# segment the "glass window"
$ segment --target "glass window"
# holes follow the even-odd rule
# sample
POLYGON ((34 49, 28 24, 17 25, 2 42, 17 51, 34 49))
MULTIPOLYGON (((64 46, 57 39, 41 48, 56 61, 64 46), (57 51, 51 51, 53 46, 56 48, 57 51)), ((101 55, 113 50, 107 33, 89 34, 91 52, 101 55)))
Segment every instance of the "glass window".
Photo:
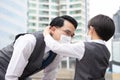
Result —
POLYGON ((29 33, 34 32, 37 30, 33 29, 28 29, 27 33, 28 32, 31 32, 29 33))
POLYGON ((61 4, 62 3, 65 3, 67 1, 65 0, 59 0, 61 4))
POLYGON ((35 20, 37 18, 34 16, 29 16, 30 21, 31 20, 35 20))
POLYGON ((49 2, 49 0, 38 0, 41 2, 49 2))
POLYGON ((49 9, 49 5, 42 4, 44 5, 39 5, 39 8, 42 9, 49 9))
POLYGON ((120 62, 120 41, 113 41, 113 60, 119 62, 120 62))
POLYGON ((36 26, 36 23, 29 23, 29 26, 36 26))
POLYGON ((60 9, 66 9, 66 5, 62 5, 61 4, 60 9))
POLYGON ((49 21, 49 18, 45 17, 39 17, 39 21, 49 21))
POLYGON ((67 60, 66 62, 65 60, 61 62, 61 68, 67 68, 67 60))
POLYGON ((54 3, 58 3, 60 1, 58 0, 50 0, 54 3))
POLYGON ((52 5, 51 8, 57 10, 58 8, 58 6, 52 5))
POLYGON ((49 15, 49 12, 47 11, 39 11, 39 14, 42 15, 49 15))
POLYGON ((38 31, 39 31, 43 32, 44 28, 49 25, 44 23, 39 23, 39 26, 38 31))
POLYGON ((36 7, 36 4, 34 3, 29 3, 29 7, 36 7))
POLYGON ((81 4, 73 4, 75 5, 70 5, 70 8, 80 8, 81 6, 81 4))
POLYGON ((70 2, 81 1, 79 0, 70 0, 70 2))
POLYGON ((79 33, 81 32, 81 29, 75 29, 77 30, 74 32, 79 33))
POLYGON ((36 10, 34 10, 30 9, 28 13, 30 14, 31 13, 36 13, 36 10))
POLYGON ((69 58, 70 68, 74 69, 75 67, 75 59, 73 58, 69 58))
POLYGON ((70 11, 70 14, 81 14, 81 10, 73 10, 75 11, 70 11))
POLYGON ((82 27, 82 23, 80 21, 78 24, 79 27, 82 27))
POLYGON ((68 12, 65 11, 62 11, 61 10, 60 15, 64 15, 68 12))
POLYGON ((75 20, 81 20, 81 16, 78 16, 73 18, 77 19, 75 20))
POLYGON ((78 40, 82 39, 82 36, 80 35, 76 35, 75 34, 74 39, 78 40))
POLYGON ((52 15, 58 15, 58 12, 51 12, 52 15))
POLYGON ((43 27, 43 28, 49 25, 47 24, 39 23, 39 27, 43 27))

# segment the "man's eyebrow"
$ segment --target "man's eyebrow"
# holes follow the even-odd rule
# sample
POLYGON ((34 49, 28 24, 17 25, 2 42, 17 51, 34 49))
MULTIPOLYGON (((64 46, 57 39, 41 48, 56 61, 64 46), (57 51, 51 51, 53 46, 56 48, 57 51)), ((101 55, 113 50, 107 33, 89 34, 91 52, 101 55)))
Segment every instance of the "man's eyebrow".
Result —
POLYGON ((65 32, 70 33, 72 32, 69 30, 64 30, 65 32))

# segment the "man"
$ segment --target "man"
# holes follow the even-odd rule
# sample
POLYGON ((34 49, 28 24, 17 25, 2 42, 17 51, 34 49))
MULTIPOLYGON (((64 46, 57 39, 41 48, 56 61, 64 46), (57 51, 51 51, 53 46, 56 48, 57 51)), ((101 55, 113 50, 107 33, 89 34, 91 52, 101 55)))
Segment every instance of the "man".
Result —
MULTIPOLYGON (((61 59, 60 55, 57 55, 51 51, 50 51, 49 47, 46 46, 44 40, 43 34, 39 32, 34 32, 36 33, 31 33, 21 34, 17 35, 15 41, 11 44, 1 50, 0 51, 0 79, 3 80, 27 80, 28 77, 41 70, 45 69, 44 71, 44 75, 43 80, 55 80, 56 68, 58 64, 61 59)), ((69 42, 71 38, 74 34, 75 29, 77 28, 77 24, 76 20, 69 16, 65 15, 63 16, 57 17, 52 20, 50 24, 51 36, 53 36, 54 39, 59 41, 62 42, 64 41, 64 37, 65 35, 70 36, 67 38, 69 42)))
POLYGON ((89 41, 85 42, 81 42, 72 44, 61 44, 54 40, 49 34, 49 32, 52 32, 49 29, 49 27, 45 29, 44 33, 45 39, 44 37, 47 47, 48 45, 50 49, 57 54, 64 56, 72 57, 77 58, 76 60, 76 64, 75 75, 74 80, 105 80, 104 75, 105 77, 105 72, 109 64, 110 53, 105 45, 105 41, 108 41, 113 35, 115 31, 115 27, 114 23, 112 19, 105 15, 101 15, 101 14, 94 17, 89 21, 88 26, 88 31, 89 41))

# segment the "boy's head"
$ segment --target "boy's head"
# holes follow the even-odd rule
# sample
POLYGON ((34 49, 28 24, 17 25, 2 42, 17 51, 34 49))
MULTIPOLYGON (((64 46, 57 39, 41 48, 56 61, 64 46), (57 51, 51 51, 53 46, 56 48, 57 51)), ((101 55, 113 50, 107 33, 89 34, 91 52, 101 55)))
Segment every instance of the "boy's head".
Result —
POLYGON ((88 30, 89 28, 88 32, 90 29, 95 31, 97 36, 101 39, 105 41, 108 41, 113 35, 115 31, 115 26, 113 20, 109 17, 105 15, 99 14, 101 15, 98 15, 94 17, 90 20, 88 24, 88 30))
POLYGON ((50 24, 50 33, 55 40, 60 40, 61 35, 65 35, 71 37, 74 35, 74 32, 77 27, 77 21, 73 18, 71 16, 65 15, 64 16, 60 16, 53 19, 50 24))

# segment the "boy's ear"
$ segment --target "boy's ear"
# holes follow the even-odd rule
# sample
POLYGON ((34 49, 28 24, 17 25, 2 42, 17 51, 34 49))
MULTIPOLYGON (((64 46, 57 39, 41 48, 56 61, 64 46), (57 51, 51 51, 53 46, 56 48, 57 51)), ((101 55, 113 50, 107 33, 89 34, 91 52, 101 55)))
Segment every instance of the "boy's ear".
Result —
POLYGON ((93 34, 95 30, 94 27, 90 26, 90 33, 93 34))

